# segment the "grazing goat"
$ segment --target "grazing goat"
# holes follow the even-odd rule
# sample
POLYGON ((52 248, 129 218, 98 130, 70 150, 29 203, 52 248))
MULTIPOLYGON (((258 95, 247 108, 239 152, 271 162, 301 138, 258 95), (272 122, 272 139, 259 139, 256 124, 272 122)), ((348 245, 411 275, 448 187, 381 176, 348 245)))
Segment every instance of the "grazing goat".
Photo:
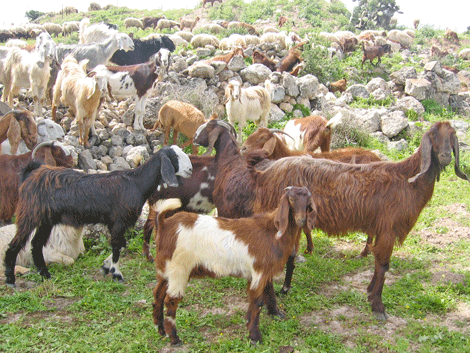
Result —
POLYGON ((45 98, 46 88, 50 75, 50 64, 55 55, 55 43, 52 41, 45 41, 39 46, 37 50, 31 53, 17 48, 11 49, 6 56, 4 64, 4 89, 2 99, 4 102, 8 101, 8 103, 13 109, 13 95, 18 95, 21 88, 28 88, 31 92, 34 102, 34 113, 38 116, 42 116, 42 105, 45 98))
POLYGON ((143 29, 144 26, 142 21, 140 19, 134 18, 126 18, 124 21, 124 25, 126 29, 130 27, 134 27, 143 29))
POLYGON ((303 150, 313 152, 318 148, 320 148, 322 152, 330 152, 331 136, 331 128, 328 124, 328 120, 320 116, 309 116, 304 118, 292 119, 288 121, 283 130, 283 131, 292 138, 285 141, 291 150, 303 150))
POLYGON ((430 54, 431 58, 441 58, 448 55, 450 53, 446 50, 441 50, 439 47, 433 46, 431 48, 430 54))
POLYGON ((101 91, 108 91, 111 97, 115 96, 120 97, 134 97, 136 102, 134 124, 134 130, 145 130, 143 123, 143 119, 145 111, 147 98, 155 81, 162 81, 168 70, 170 63, 170 51, 162 47, 152 60, 144 64, 125 66, 108 66, 100 65, 95 68, 92 73, 98 81, 101 91))
POLYGON ((337 92, 337 91, 342 93, 343 92, 346 90, 347 80, 344 76, 343 78, 337 81, 327 84, 327 86, 330 92, 337 92))
POLYGON ((69 55, 75 58, 79 62, 85 59, 88 59, 87 69, 90 70, 101 64, 105 65, 117 50, 126 50, 124 51, 134 50, 134 42, 126 33, 117 33, 107 40, 101 43, 85 44, 81 44, 76 46, 69 55))
POLYGON ((17 153, 20 141, 22 138, 28 148, 31 149, 37 144, 37 125, 34 118, 34 115, 30 112, 26 110, 12 110, 0 118, 0 155, 2 151, 1 143, 7 139, 9 140, 11 146, 10 153, 14 155, 17 153))
POLYGON ((174 27, 180 29, 180 24, 176 21, 171 20, 167 19, 160 19, 158 22, 156 28, 155 26, 155 30, 170 29, 171 29, 174 27))
POLYGON ((171 39, 168 36, 164 35, 157 38, 153 38, 146 40, 137 39, 133 39, 134 45, 134 50, 131 51, 119 50, 114 53, 110 60, 114 64, 122 66, 140 64, 148 62, 153 55, 163 48, 167 49, 172 53, 175 49, 175 45, 171 39))
MULTIPOLYGON (((67 266, 73 264, 75 259, 85 251, 83 240, 83 227, 76 228, 59 224, 53 228, 48 243, 43 250, 44 258, 47 263, 59 263, 67 266)), ((3 259, 8 246, 11 241, 14 237, 16 232, 16 225, 12 224, 0 228, 0 259, 3 259)), ((31 251, 31 241, 28 241, 25 247, 19 252, 15 266, 29 267, 33 265, 33 259, 31 251)), ((0 276, 4 273, 3 260, 0 263, 0 276)))
POLYGON ((305 187, 292 187, 287 189, 279 202, 279 206, 272 212, 258 214, 249 218, 237 219, 229 219, 184 212, 180 212, 167 219, 164 218, 167 211, 177 209, 181 204, 178 199, 171 199, 156 203, 155 209, 159 213, 156 234, 156 245, 157 249, 155 261, 158 282, 154 290, 153 319, 161 335, 168 335, 173 346, 181 342, 177 334, 175 320, 178 303, 182 298, 190 278, 206 276, 219 278, 229 276, 242 277, 248 280, 248 300, 249 304, 246 317, 250 340, 254 343, 261 342, 262 338, 259 328, 259 317, 262 305, 267 305, 269 314, 278 314, 273 292, 265 292, 275 275, 282 271, 289 257, 299 241, 300 228, 306 225, 311 228, 315 225, 316 209, 310 192, 305 187), (164 302, 167 308, 167 316, 164 320, 164 302), (226 244, 232 244, 229 252, 226 244))
MULTIPOLYGON (((266 157, 273 160, 277 160, 284 157, 297 156, 304 156, 308 155, 314 158, 323 158, 345 163, 357 164, 361 164, 379 161, 382 161, 376 154, 368 150, 360 148, 347 148, 339 149, 328 152, 317 153, 304 151, 296 151, 289 149, 284 140, 280 139, 274 132, 286 134, 283 130, 262 128, 259 128, 245 140, 240 149, 241 155, 246 156, 256 150, 262 149, 267 153, 266 157)), ((311 253, 313 250, 313 245, 310 233, 307 229, 303 229, 307 240, 307 246, 306 253, 311 253)), ((361 253, 361 257, 367 256, 369 252, 367 245, 361 253)), ((366 244, 370 244, 373 238, 370 238, 366 244)))
POLYGON ((143 28, 144 30, 147 28, 152 27, 154 30, 157 25, 159 20, 162 19, 167 18, 163 15, 162 17, 145 17, 141 19, 141 20, 143 24, 143 28))
MULTIPOLYGON (((199 149, 192 143, 194 135, 198 127, 208 121, 205 119, 204 115, 201 111, 191 104, 174 100, 170 100, 161 107, 158 114, 158 119, 152 130, 163 129, 165 135, 163 145, 168 145, 169 141, 171 127, 173 130, 173 144, 178 144, 178 133, 181 133, 189 139, 180 147, 183 149, 189 145, 193 144, 192 149, 193 154, 197 154, 199 149)), ((209 119, 214 119, 218 118, 216 113, 209 119)))
POLYGON ((192 32, 197 23, 200 19, 200 17, 198 16, 193 20, 180 18, 180 30, 184 30, 184 28, 189 28, 191 32, 192 32))
MULTIPOLYGON (((268 165, 262 162, 262 171, 252 168, 252 173, 245 171, 241 165, 235 141, 227 130, 212 121, 200 127, 193 141, 203 146, 208 145, 209 134, 219 133, 214 145, 216 149, 217 176, 215 182, 213 197, 220 216, 231 217, 249 216, 251 212, 274 209, 286 185, 295 184, 305 186, 311 191, 318 210, 316 226, 330 235, 342 235, 350 231, 361 231, 376 239, 371 249, 375 257, 375 273, 368 288, 369 298, 373 311, 380 318, 386 318, 384 306, 381 297, 384 281, 384 276, 389 267, 390 258, 395 242, 402 243, 415 223, 421 211, 432 196, 435 181, 439 178, 440 171, 452 161, 452 151, 455 156, 455 172, 458 177, 468 181, 470 179, 459 169, 459 148, 455 130, 446 122, 435 123, 423 136, 420 147, 414 155, 401 162, 381 162, 359 165, 354 165, 316 159, 309 157, 293 157, 283 158, 268 165)), ((282 292, 288 292, 294 266, 293 255, 288 264, 286 279, 282 292)))
POLYGON ((96 79, 92 77, 87 76, 86 66, 88 61, 84 60, 78 63, 75 58, 68 56, 63 62, 53 90, 52 115, 53 120, 57 122, 56 112, 59 105, 61 103, 67 106, 77 121, 79 132, 79 143, 86 148, 90 148, 89 137, 90 129, 94 137, 96 134, 94 124, 100 103, 101 93, 96 79))
POLYGON ((232 51, 226 54, 213 57, 205 62, 209 64, 215 61, 222 61, 226 63, 227 64, 230 62, 235 55, 240 55, 244 58, 246 57, 242 48, 238 47, 236 47, 232 49, 232 51))
POLYGON ((187 177, 191 175, 192 167, 188 157, 177 145, 163 148, 142 165, 132 170, 89 175, 70 169, 29 164, 22 177, 23 181, 19 191, 19 198, 16 214, 17 233, 5 255, 5 266, 6 284, 14 287, 15 279, 13 271, 18 253, 25 245, 32 231, 38 228, 32 240, 32 250, 34 263, 43 277, 50 278, 50 274, 44 261, 42 249, 48 240, 52 227, 57 224, 64 224, 77 227, 87 224, 103 223, 107 225, 111 235, 112 254, 104 261, 103 274, 112 273, 114 279, 122 281, 123 277, 119 269, 120 249, 126 245, 124 234, 127 229, 135 224, 146 201, 162 182, 170 186, 179 186, 178 176, 187 177))
POLYGON ((277 66, 276 71, 281 73, 285 71, 286 71, 290 72, 294 67, 296 65, 302 62, 301 53, 299 50, 293 48, 289 50, 288 55, 281 60, 277 66))
POLYGON ((380 62, 381 64, 381 58, 385 53, 389 53, 391 52, 391 48, 390 44, 386 44, 377 46, 373 46, 366 48, 364 44, 364 42, 362 42, 363 55, 362 62, 362 69, 364 63, 367 59, 369 60, 372 66, 377 67, 380 62), (373 59, 378 58, 378 60, 376 64, 374 66, 373 59))
POLYGON ((227 113, 227 117, 232 126, 237 121, 239 133, 238 138, 240 143, 242 143, 242 131, 246 124, 247 120, 251 120, 261 126, 266 127, 268 122, 268 117, 271 107, 271 96, 268 91, 264 88, 256 86, 257 87, 242 88, 240 82, 232 79, 227 85, 225 89, 225 102, 227 113))
POLYGON ((18 200, 18 192, 20 185, 20 172, 30 161, 35 160, 42 161, 47 165, 64 167, 69 168, 73 168, 73 159, 71 155, 67 155, 60 146, 52 144, 54 142, 44 142, 36 146, 34 150, 20 155, 0 155, 0 169, 1 173, 0 182, 0 193, 2 196, 0 200, 0 221, 7 222, 11 220, 14 214, 18 200))
POLYGON ((272 60, 270 59, 264 54, 257 50, 254 50, 252 56, 253 60, 253 64, 258 63, 262 64, 269 68, 271 71, 275 71, 276 67, 276 63, 272 60))
MULTIPOLYGON (((214 186, 214 182, 217 170, 216 171, 215 156, 200 156, 190 155, 189 157, 193 168, 191 176, 180 181, 180 185, 176 187, 159 186, 149 198, 148 202, 151 206, 159 200, 173 198, 177 198, 181 200, 182 206, 177 210, 183 211, 209 214, 215 207, 212 197, 214 186)), ((152 233, 156 223, 156 213, 152 207, 150 207, 148 217, 143 229, 144 240, 143 247, 143 254, 149 261, 153 262, 153 258, 150 253, 149 246, 152 233)), ((171 215, 178 211, 168 212, 167 216, 171 215)))

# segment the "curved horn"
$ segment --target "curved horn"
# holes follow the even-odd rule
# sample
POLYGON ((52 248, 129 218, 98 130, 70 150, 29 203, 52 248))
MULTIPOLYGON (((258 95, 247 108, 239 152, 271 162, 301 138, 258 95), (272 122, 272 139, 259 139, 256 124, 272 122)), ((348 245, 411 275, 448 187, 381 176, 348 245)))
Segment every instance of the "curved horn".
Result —
POLYGON ((221 120, 217 120, 217 124, 225 128, 231 132, 235 137, 237 137, 237 133, 234 127, 229 123, 221 120))
POLYGON ((55 141, 45 141, 35 146, 32 152, 31 158, 33 159, 35 158, 35 154, 40 147, 47 146, 52 146, 54 142, 55 141))
POLYGON ((294 142, 294 138, 287 133, 282 130, 278 129, 270 128, 272 129, 268 129, 273 133, 281 133, 286 135, 292 139, 294 142))

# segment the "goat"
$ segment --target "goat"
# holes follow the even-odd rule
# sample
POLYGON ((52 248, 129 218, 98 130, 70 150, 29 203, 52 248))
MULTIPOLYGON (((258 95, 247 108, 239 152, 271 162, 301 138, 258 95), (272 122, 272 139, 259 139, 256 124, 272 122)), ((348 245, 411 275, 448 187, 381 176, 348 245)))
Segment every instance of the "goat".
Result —
POLYGON ((444 37, 445 38, 451 42, 456 43, 454 44, 459 44, 459 39, 457 33, 453 31, 448 28, 447 28, 445 32, 444 37))
POLYGON ((174 27, 180 29, 180 24, 176 21, 171 20, 167 19, 160 19, 157 24, 155 28, 155 30, 170 29, 171 29, 174 27))
POLYGON ((106 41, 101 43, 85 44, 81 44, 76 46, 69 55, 75 58, 79 62, 85 59, 88 59, 87 69, 91 70, 96 66, 101 64, 105 65, 111 58, 116 51, 120 49, 125 51, 134 50, 134 43, 128 35, 124 33, 117 33, 106 41))
POLYGON ((240 55, 244 58, 246 57, 242 48, 238 47, 236 47, 232 49, 232 51, 226 54, 213 57, 205 62, 209 64, 215 61, 222 61, 228 64, 235 55, 240 55))
POLYGON ((152 17, 148 16, 141 19, 141 20, 143 24, 143 28, 144 30, 147 28, 152 27, 154 30, 157 25, 159 20, 165 18, 167 18, 163 15, 162 17, 152 17))
POLYGON ((26 110, 12 110, 0 118, 0 155, 2 150, 1 143, 7 139, 10 141, 11 148, 10 153, 14 155, 17 153, 21 138, 29 149, 31 149, 37 144, 37 125, 34 118, 34 115, 30 112, 26 110))
POLYGON ((87 224, 105 223, 111 234, 112 253, 104 262, 102 269, 104 274, 112 273, 114 279, 122 281, 123 277, 119 269, 120 249, 126 245, 124 234, 127 229, 134 225, 142 210, 144 203, 163 181, 170 186, 179 186, 177 176, 190 177, 193 168, 188 157, 177 145, 163 148, 142 165, 132 170, 89 175, 73 170, 55 167, 41 166, 37 163, 29 163, 22 175, 23 182, 19 190, 19 199, 16 211, 17 232, 5 255, 5 266, 6 284, 14 287, 15 279, 13 271, 18 253, 25 245, 31 232, 38 228, 32 240, 32 250, 34 263, 43 277, 50 278, 50 274, 44 261, 42 250, 48 239, 53 225, 64 224, 77 227, 87 224))
POLYGON ((215 2, 219 2, 222 3, 222 0, 202 0, 202 7, 205 8, 205 4, 210 3, 213 8, 215 2))
POLYGON ((67 21, 62 24, 63 30, 62 34, 63 34, 64 37, 71 34, 75 32, 79 32, 80 28, 80 22, 78 21, 67 21))
POLYGON ((62 34, 63 30, 62 26, 58 24, 54 23, 46 23, 45 22, 44 27, 49 34, 52 35, 54 34, 56 38, 60 35, 58 34, 62 34))
POLYGON ((364 42, 362 42, 363 55, 362 62, 362 69, 364 63, 367 59, 369 60, 372 66, 377 67, 380 62, 381 64, 381 58, 385 53, 389 53, 391 52, 391 48, 390 44, 386 44, 377 46, 373 46, 366 48, 364 44, 364 42), (374 66, 373 59, 378 58, 378 60, 376 64, 374 66))
POLYGON ((227 28, 228 30, 235 31, 242 29, 247 31, 249 34, 259 36, 260 33, 259 33, 253 25, 243 22, 233 21, 228 23, 227 28))
MULTIPOLYGON (((170 132, 171 128, 173 128, 173 144, 177 144, 178 140, 178 133, 181 133, 189 139, 180 147, 184 149, 184 148, 192 144, 193 137, 198 127, 208 121, 205 119, 204 115, 201 111, 191 104, 174 100, 170 100, 161 107, 158 114, 158 119, 152 130, 156 130, 157 128, 164 129, 165 138, 164 139, 163 146, 168 145, 170 132)), ((193 144, 192 149, 193 154, 197 154, 198 148, 193 144)), ((214 119, 218 118, 216 113, 209 119, 214 119)))
MULTIPOLYGON (((214 186, 214 182, 217 170, 214 156, 200 156, 190 155, 189 157, 193 168, 191 176, 180 181, 180 185, 176 187, 169 187, 161 186, 148 198, 148 204, 152 205, 159 200, 173 198, 177 198, 181 200, 182 205, 177 211, 184 211, 209 214, 215 207, 212 197, 214 186)), ((153 262, 153 258, 150 254, 149 244, 152 233, 156 223, 156 213, 152 207, 150 207, 148 217, 144 225, 143 230, 144 241, 143 246, 143 254, 149 261, 153 262)), ((176 211, 167 213, 167 216, 175 213, 176 211)))
POLYGON ((120 66, 133 65, 144 63, 148 62, 153 55, 163 48, 167 49, 172 53, 175 49, 175 45, 171 39, 168 36, 164 35, 157 38, 153 38, 146 40, 137 39, 133 39, 134 45, 134 50, 130 51, 121 50, 117 50, 113 55, 110 60, 113 63, 120 66))
POLYGON ((413 25, 415 30, 418 29, 420 23, 420 19, 416 19, 413 21, 413 25))
MULTIPOLYGON (((73 264, 76 258, 85 251, 83 240, 83 227, 77 228, 64 225, 57 225, 52 230, 48 243, 44 248, 44 258, 47 263, 59 263, 67 266, 73 264)), ((7 248, 9 244, 14 237, 16 232, 16 225, 12 224, 0 228, 0 258, 3 259, 7 248)), ((28 267, 34 264, 31 252, 31 240, 25 246, 19 253, 17 259, 16 266, 28 267)), ((4 273, 3 262, 0 262, 0 274, 4 273)))
MULTIPOLYGON (((456 133, 449 122, 437 122, 422 137, 420 148, 410 157, 400 162, 378 162, 360 165, 353 165, 306 157, 284 158, 274 162, 260 171, 253 170, 251 176, 255 181, 256 188, 250 189, 255 195, 260 195, 254 202, 253 209, 271 209, 279 199, 285 185, 289 185, 295 180, 297 184, 307 187, 311 192, 318 210, 316 227, 331 235, 340 236, 350 231, 360 231, 375 239, 374 245, 370 247, 375 259, 375 271, 367 290, 373 313, 380 319, 386 319, 385 308, 381 296, 386 272, 389 268, 390 259, 395 242, 402 243, 414 225, 420 213, 432 196, 435 182, 443 168, 452 161, 452 151, 455 156, 455 172, 458 177, 468 181, 468 176, 461 171, 459 165, 459 147, 456 133)), ((286 293, 289 289, 293 265, 293 257, 288 263, 286 278, 282 292, 286 293)))
POLYGON ((277 66, 276 71, 281 73, 285 71, 286 71, 290 72, 294 67, 296 65, 301 62, 302 62, 301 53, 299 50, 295 50, 294 48, 290 49, 287 56, 282 59, 281 60, 277 66))
POLYGON ((236 219, 221 218, 184 212, 180 212, 167 219, 164 218, 167 210, 172 210, 182 205, 178 199, 171 199, 160 202, 155 206, 158 217, 156 236, 157 252, 155 260, 158 282, 154 290, 153 319, 161 335, 168 334, 172 345, 182 342, 177 335, 175 320, 178 303, 182 298, 190 277, 199 277, 203 276, 216 277, 232 276, 246 278, 248 282, 248 297, 249 305, 246 316, 250 340, 254 343, 261 342, 262 338, 259 328, 259 317, 262 305, 266 305, 270 314, 277 314, 274 292, 266 292, 266 288, 272 281, 274 275, 282 271, 288 259, 299 240, 300 228, 306 225, 313 227, 315 222, 316 208, 310 192, 304 187, 292 187, 287 190, 281 198, 278 206, 273 212, 257 214, 250 218, 236 219), (164 321, 163 304, 166 304, 168 316, 164 321), (230 251, 227 251, 226 244, 232 244, 230 251))
POLYGON ((257 50, 254 50, 252 56, 253 60, 253 64, 258 63, 262 64, 269 68, 271 71, 275 71, 276 67, 276 63, 270 59, 264 54, 257 50))
POLYGON ((200 17, 198 16, 193 20, 180 18, 180 30, 182 30, 185 28, 189 28, 191 32, 192 32, 197 23, 200 19, 200 17))
MULTIPOLYGON (((317 153, 304 151, 296 151, 289 149, 285 142, 276 135, 275 132, 286 134, 284 131, 275 129, 259 128, 245 140, 240 149, 240 153, 244 156, 248 155, 252 152, 259 149, 263 150, 267 153, 266 157, 273 160, 277 160, 284 157, 295 156, 310 156, 314 158, 323 158, 345 163, 357 164, 361 164, 379 161, 382 161, 376 154, 368 150, 360 148, 347 148, 339 149, 328 152, 317 153)), ((307 243, 306 253, 312 253, 313 249, 313 245, 309 230, 303 229, 306 235, 307 243)), ((369 237, 365 248, 361 253, 361 257, 365 257, 369 254, 368 246, 373 240, 369 237)))
POLYGON ((286 142, 290 149, 295 150, 303 150, 313 152, 318 148, 320 148, 322 152, 330 152, 331 136, 331 128, 328 124, 328 120, 320 116, 309 116, 303 118, 293 119, 289 120, 285 126, 283 131, 293 139, 287 139, 286 142))
POLYGON ((345 91, 346 90, 347 80, 344 76, 343 78, 337 81, 327 84, 327 86, 330 92, 337 92, 337 91, 341 93, 345 91))
POLYGON ((8 53, 4 65, 4 89, 2 99, 4 102, 8 101, 8 103, 13 109, 13 95, 18 95, 21 88, 29 88, 34 100, 34 113, 38 116, 42 116, 42 106, 45 96, 46 87, 50 76, 50 65, 52 60, 55 55, 55 43, 52 41, 44 41, 36 51, 32 53, 16 48, 11 49, 8 53))
POLYGON ((95 137, 96 135, 94 124, 100 103, 101 94, 96 78, 88 77, 86 70, 87 60, 78 63, 75 58, 68 56, 63 62, 54 87, 52 105, 52 119, 57 122, 56 110, 61 102, 68 107, 75 118, 79 129, 79 142, 86 148, 90 148, 89 137, 90 130, 95 137))
POLYGON ((124 20, 124 24, 125 28, 134 27, 143 29, 144 26, 141 20, 136 18, 127 18, 124 20))
POLYGON ((118 31, 114 28, 110 28, 107 24, 103 23, 97 23, 90 26, 90 21, 88 18, 84 18, 80 21, 79 38, 79 44, 85 44, 102 43, 108 40, 112 37, 117 35, 118 31))
POLYGON ((247 120, 251 120, 263 127, 267 127, 268 117, 271 107, 271 97, 268 91, 264 88, 256 86, 257 87, 242 88, 240 82, 232 79, 227 85, 225 89, 225 102, 227 113, 227 118, 232 125, 237 121, 239 133, 238 137, 241 144, 242 140, 242 131, 246 124, 247 120))
POLYGON ((162 47, 152 60, 144 64, 125 66, 108 66, 100 65, 95 68, 92 73, 97 79, 101 90, 104 91, 108 89, 111 96, 128 97, 134 97, 136 103, 134 125, 134 130, 145 130, 143 123, 143 118, 145 111, 147 98, 153 85, 156 80, 161 81, 167 73, 170 63, 170 51, 162 47))
POLYGON ((18 200, 18 190, 20 186, 20 180, 19 176, 21 171, 28 163, 34 159, 43 162, 48 165, 70 168, 73 166, 73 159, 71 155, 67 156, 60 146, 53 144, 53 142, 44 142, 36 146, 32 151, 19 155, 0 155, 0 169, 1 173, 0 184, 0 192, 2 196, 0 200, 0 221, 9 222, 13 217, 18 200))
POLYGON ((433 46, 431 48, 430 54, 431 58, 441 58, 448 55, 450 53, 446 50, 441 50, 439 47, 433 46))

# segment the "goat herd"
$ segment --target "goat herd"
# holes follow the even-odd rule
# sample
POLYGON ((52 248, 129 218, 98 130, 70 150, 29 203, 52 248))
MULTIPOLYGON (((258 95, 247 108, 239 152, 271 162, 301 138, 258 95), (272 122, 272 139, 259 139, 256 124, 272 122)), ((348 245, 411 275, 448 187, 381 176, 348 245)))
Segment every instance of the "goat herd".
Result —
MULTIPOLYGON (((311 230, 319 228, 331 236, 339 236, 351 231, 361 231, 369 236, 361 257, 372 252, 375 258, 375 271, 367 290, 373 313, 383 320, 387 318, 382 300, 382 291, 394 244, 403 242, 432 196, 435 182, 443 168, 450 164, 454 153, 456 175, 466 181, 470 178, 459 169, 459 140, 449 122, 437 122, 423 135, 420 147, 411 157, 399 162, 384 162, 372 152, 357 147, 330 151, 331 127, 325 119, 315 116, 293 120, 284 131, 266 129, 271 94, 264 88, 242 89, 237 81, 231 81, 226 88, 226 105, 229 122, 237 121, 240 129, 238 135, 232 125, 213 116, 208 120, 194 108, 181 102, 170 101, 161 109, 156 127, 165 128, 165 144, 169 143, 169 126, 174 127, 174 144, 178 131, 188 136, 193 145, 207 147, 207 156, 187 155, 177 146, 163 147, 145 163, 135 169, 98 174, 87 174, 71 169, 72 161, 55 143, 37 144, 36 127, 32 112, 15 110, 0 118, 0 142, 8 137, 14 153, 21 137, 33 151, 21 156, 0 156, 0 169, 7 177, 0 181, 0 189, 10 191, 1 195, 0 210, 3 221, 16 216, 15 233, 6 249, 3 261, 7 285, 15 287, 15 266, 20 252, 30 243, 32 259, 42 277, 51 278, 42 249, 53 239, 62 243, 66 237, 80 239, 83 225, 101 223, 107 226, 111 235, 112 254, 103 262, 102 271, 119 281, 124 281, 119 266, 120 251, 126 244, 124 232, 135 224, 147 199, 152 208, 144 227, 144 254, 155 263, 158 281, 154 290, 153 320, 160 334, 169 336, 172 344, 180 343, 175 324, 177 306, 191 277, 237 276, 248 279, 248 309, 246 317, 250 341, 260 343, 259 314, 264 305, 270 315, 284 316, 277 305, 272 278, 286 267, 286 276, 281 292, 286 294, 290 288, 302 230, 307 238, 307 252, 312 252, 311 230), (246 116, 258 121, 261 127, 242 144, 241 131, 246 116), (155 233, 156 254, 153 260, 148 245, 155 233), (203 215, 217 208, 218 217, 203 215)), ((86 146, 102 93, 137 97, 135 129, 143 129, 142 117, 147 92, 157 78, 165 73, 173 46, 163 43, 154 60, 128 68, 103 66, 110 58, 107 47, 131 49, 133 45, 114 32, 98 54, 83 54, 86 45, 76 48, 63 60, 52 95, 52 114, 54 118, 60 101, 71 108, 78 121, 81 143, 86 146), (91 73, 86 68, 92 57, 95 61, 91 73)), ((54 48, 50 36, 38 37, 36 53, 25 53, 13 48, 5 61, 5 95, 9 102, 23 85, 24 74, 31 83, 36 115, 40 114, 54 48), (36 81, 44 68, 46 80, 36 81)), ((80 246, 74 241, 75 251, 80 246)))

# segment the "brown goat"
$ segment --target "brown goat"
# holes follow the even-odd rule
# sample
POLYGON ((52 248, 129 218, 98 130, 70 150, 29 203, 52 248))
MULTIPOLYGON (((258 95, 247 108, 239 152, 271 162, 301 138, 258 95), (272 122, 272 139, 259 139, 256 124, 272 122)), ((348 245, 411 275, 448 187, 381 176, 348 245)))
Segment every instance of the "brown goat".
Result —
POLYGON ((447 50, 442 50, 438 47, 434 46, 431 47, 431 51, 430 53, 431 57, 437 58, 441 58, 448 55, 449 54, 447 50))
POLYGON ((0 169, 1 173, 0 182, 0 193, 2 196, 0 199, 0 221, 10 221, 14 214, 18 199, 18 192, 20 185, 20 180, 19 176, 21 171, 33 158, 37 160, 42 161, 47 165, 73 168, 73 159, 71 155, 67 156, 62 149, 62 148, 50 142, 46 142, 36 146, 33 151, 19 155, 0 155, 0 169))
POLYGON ((254 50, 252 56, 253 60, 253 64, 257 63, 262 64, 269 68, 272 71, 274 71, 276 67, 276 63, 270 59, 264 54, 257 50, 254 50))
POLYGON ((298 64, 291 70, 293 71, 290 71, 290 75, 294 76, 298 76, 301 70, 302 70, 306 67, 305 66, 304 62, 302 62, 298 64))
POLYGON ((354 37, 348 38, 344 37, 340 37, 340 44, 342 49, 344 53, 350 52, 354 52, 358 43, 358 39, 354 37))
POLYGON ((278 22, 278 27, 282 27, 287 21, 288 23, 288 18, 284 16, 280 16, 278 22))
POLYGON ((335 91, 343 92, 346 90, 347 80, 344 76, 343 78, 339 80, 328 84, 328 88, 330 91, 331 92, 337 92, 335 91))
MULTIPOLYGON (((379 161, 382 161, 376 154, 368 150, 360 148, 347 148, 339 149, 328 152, 323 152, 319 153, 303 151, 296 151, 289 149, 285 142, 276 135, 275 132, 284 133, 280 130, 271 129, 260 127, 246 139, 240 149, 241 155, 246 156, 256 150, 262 149, 267 152, 267 158, 273 160, 277 160, 281 158, 295 156, 310 156, 314 158, 323 158, 345 163, 357 164, 361 164, 379 161)), ((308 229, 303 229, 307 240, 307 246, 306 253, 311 253, 313 250, 313 243, 308 229)), ((361 257, 365 257, 369 254, 367 245, 361 253, 361 257)), ((367 244, 371 243, 372 238, 367 240, 367 244)))
POLYGON ((248 279, 248 310, 246 315, 249 337, 253 343, 261 342, 261 333, 259 329, 259 317, 262 306, 266 305, 270 314, 282 315, 277 309, 274 291, 266 291, 276 274, 282 271, 289 257, 299 241, 300 229, 305 225, 312 228, 315 222, 316 210, 311 194, 305 187, 291 187, 280 197, 279 206, 271 212, 258 214, 248 218, 230 219, 180 212, 165 220, 166 211, 178 208, 182 203, 177 199, 159 201, 154 208, 159 212, 156 235, 156 256, 155 261, 158 282, 153 292, 154 297, 153 312, 154 322, 162 336, 168 335, 173 345, 182 343, 177 334, 175 319, 178 304, 182 298, 190 278, 207 276, 216 278, 230 276, 242 277, 248 279), (164 303, 167 308, 167 317, 164 321, 164 303), (226 248, 226 244, 232 244, 229 252, 226 248))
POLYGON ((145 29, 151 27, 152 27, 154 30, 157 25, 159 20, 165 18, 164 16, 162 17, 147 17, 141 18, 141 20, 143 24, 143 29, 145 29))
POLYGON ((328 120, 320 116, 309 116, 303 118, 293 119, 289 120, 283 129, 285 133, 292 137, 292 139, 287 139, 286 142, 289 147, 294 150, 303 150, 313 152, 318 148, 320 148, 322 152, 330 152, 331 136, 331 128, 328 124, 328 120))
POLYGON ((200 19, 200 17, 198 16, 193 20, 180 18, 180 29, 183 30, 185 29, 183 28, 189 28, 191 32, 192 32, 197 23, 200 19))
POLYGON ((418 29, 420 23, 420 19, 416 19, 413 21, 413 25, 415 30, 418 29))
POLYGON ((367 59, 371 61, 370 62, 374 67, 378 66, 379 63, 381 63, 381 58, 385 53, 389 53, 391 52, 391 48, 390 44, 386 44, 377 46, 373 46, 366 48, 364 44, 364 42, 362 42, 363 55, 362 62, 362 69, 364 63, 367 59), (376 58, 378 58, 378 62, 374 65, 372 60, 376 58))
POLYGON ((243 48, 239 47, 236 47, 232 49, 232 51, 226 54, 213 57, 213 58, 207 60, 206 63, 211 63, 215 61, 222 61, 228 64, 232 58, 236 55, 241 55, 244 59, 246 56, 244 53, 243 48))
POLYGON ((15 154, 17 153, 20 141, 22 138, 28 148, 31 149, 37 144, 37 127, 33 113, 27 110, 12 110, 0 118, 0 155, 2 150, 1 143, 7 139, 9 140, 11 147, 10 153, 15 154))
POLYGON ((445 32, 444 37, 445 38, 451 42, 456 43, 454 44, 459 44, 459 40, 458 36, 456 32, 451 30, 448 27, 445 32))
POLYGON ((290 49, 288 53, 279 63, 276 69, 277 72, 281 72, 281 73, 286 71, 290 72, 294 67, 294 66, 303 61, 302 60, 301 55, 301 51, 299 50, 294 50, 290 49))

